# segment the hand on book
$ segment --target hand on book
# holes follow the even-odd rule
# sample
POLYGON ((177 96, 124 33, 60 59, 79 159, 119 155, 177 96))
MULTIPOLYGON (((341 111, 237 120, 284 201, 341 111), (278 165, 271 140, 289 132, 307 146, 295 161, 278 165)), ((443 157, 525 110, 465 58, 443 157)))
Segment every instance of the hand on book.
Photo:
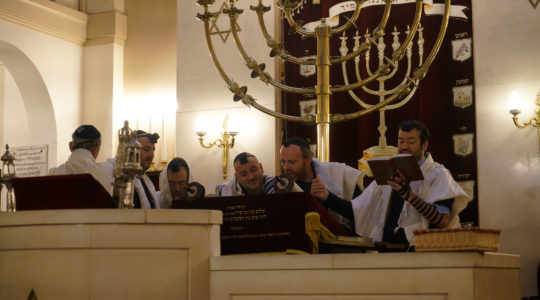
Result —
POLYGON ((376 182, 379 185, 388 185, 387 181, 398 176, 397 170, 401 170, 402 177, 408 181, 415 181, 424 179, 423 175, 416 158, 410 154, 394 154, 396 155, 389 156, 375 157, 368 160, 368 164, 376 182))
POLYGON ((325 185, 324 184, 318 175, 317 175, 315 179, 312 180, 311 191, 312 196, 317 199, 317 200, 322 201, 326 200, 328 196, 329 195, 325 185))
POLYGON ((401 170, 397 170, 398 176, 392 176, 392 179, 387 181, 387 184, 391 186, 394 191, 398 192, 398 193, 404 200, 408 201, 409 196, 410 186, 409 182, 401 170))

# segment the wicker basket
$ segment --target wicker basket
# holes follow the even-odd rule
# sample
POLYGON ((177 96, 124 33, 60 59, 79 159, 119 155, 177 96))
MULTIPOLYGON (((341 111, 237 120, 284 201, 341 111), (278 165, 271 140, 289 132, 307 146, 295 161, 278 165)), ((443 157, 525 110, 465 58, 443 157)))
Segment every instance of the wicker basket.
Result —
POLYGON ((415 249, 420 252, 431 251, 497 251, 499 246, 499 236, 501 231, 497 229, 490 229, 474 227, 470 227, 466 228, 446 229, 431 229, 415 230, 415 249))

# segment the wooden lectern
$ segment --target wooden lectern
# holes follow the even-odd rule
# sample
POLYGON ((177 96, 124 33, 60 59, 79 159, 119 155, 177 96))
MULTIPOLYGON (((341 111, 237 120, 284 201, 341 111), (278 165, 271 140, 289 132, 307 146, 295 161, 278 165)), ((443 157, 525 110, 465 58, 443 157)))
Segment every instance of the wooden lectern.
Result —
POLYGON ((89 174, 75 174, 71 175, 63 175, 13 178, 12 183, 15 192, 16 206, 16 211, 29 210, 66 209, 105 208, 116 208, 118 205, 103 187, 89 174))
POLYGON ((312 242, 306 233, 305 216, 307 212, 317 212, 320 216, 320 222, 335 235, 350 235, 347 231, 331 217, 324 207, 317 202, 310 193, 298 193, 235 196, 221 197, 208 197, 194 204, 195 208, 202 209, 214 209, 223 211, 223 224, 221 228, 221 255, 234 254, 278 252, 284 252, 288 250, 297 250, 309 253, 313 253, 314 248, 312 242))

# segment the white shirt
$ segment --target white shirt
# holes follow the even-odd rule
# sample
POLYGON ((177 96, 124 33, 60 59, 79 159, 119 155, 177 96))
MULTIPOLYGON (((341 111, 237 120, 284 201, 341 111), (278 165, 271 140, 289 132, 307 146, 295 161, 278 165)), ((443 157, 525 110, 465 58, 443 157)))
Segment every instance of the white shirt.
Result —
POLYGON ((49 171, 49 175, 63 175, 87 173, 91 174, 105 189, 108 193, 112 195, 113 185, 113 170, 109 164, 101 163, 96 162, 91 152, 86 149, 81 148, 73 150, 66 162, 55 168, 51 168, 49 171))

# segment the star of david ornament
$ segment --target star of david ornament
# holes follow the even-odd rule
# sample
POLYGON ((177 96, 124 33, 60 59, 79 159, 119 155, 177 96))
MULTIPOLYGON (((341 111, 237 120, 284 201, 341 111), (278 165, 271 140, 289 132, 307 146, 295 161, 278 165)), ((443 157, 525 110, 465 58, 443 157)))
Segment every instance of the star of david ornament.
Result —
MULTIPOLYGON (((225 9, 229 9, 229 6, 227 5, 227 1, 224 1, 219 10, 218 13, 217 17, 213 20, 210 29, 210 35, 219 35, 224 44, 225 43, 231 33, 231 28, 229 28, 225 30, 221 30, 218 26, 218 22, 219 18, 223 15, 223 10, 225 9)), ((235 20, 234 25, 237 32, 241 31, 241 29, 235 20)))

